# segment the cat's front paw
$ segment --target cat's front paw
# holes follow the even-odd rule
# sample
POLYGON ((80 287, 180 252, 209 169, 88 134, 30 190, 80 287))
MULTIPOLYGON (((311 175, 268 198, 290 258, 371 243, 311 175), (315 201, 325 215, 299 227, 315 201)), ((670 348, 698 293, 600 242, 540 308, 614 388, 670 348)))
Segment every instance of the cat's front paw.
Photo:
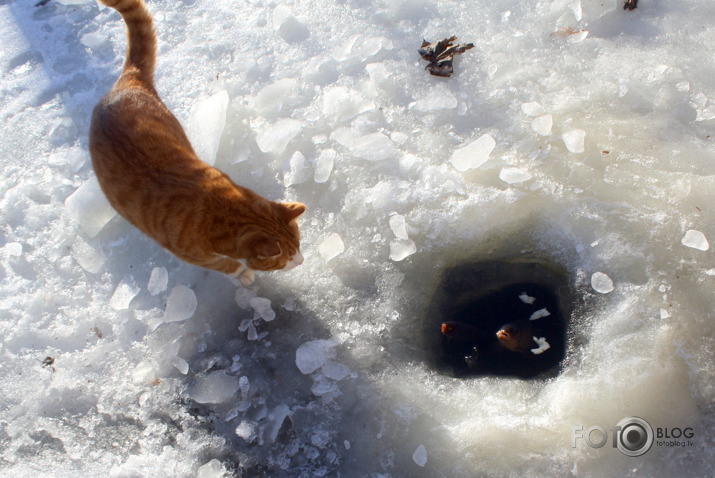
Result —
POLYGON ((243 286, 247 286, 253 283, 255 279, 255 275, 253 271, 249 269, 246 269, 243 273, 242 272, 238 278, 238 279, 243 286))

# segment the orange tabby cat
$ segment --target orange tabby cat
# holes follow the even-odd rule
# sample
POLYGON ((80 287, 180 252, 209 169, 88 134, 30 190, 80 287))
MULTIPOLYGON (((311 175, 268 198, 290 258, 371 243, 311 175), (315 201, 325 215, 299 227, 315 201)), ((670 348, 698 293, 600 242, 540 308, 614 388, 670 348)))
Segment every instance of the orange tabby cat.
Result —
POLYGON ((127 55, 121 75, 111 90, 94 108, 90 132, 90 148, 94 169, 103 190, 112 206, 126 219, 184 261, 228 274, 246 284, 253 281, 253 270, 287 270, 302 263, 303 259, 299 249, 299 233, 296 220, 306 209, 305 204, 272 202, 232 182, 225 174, 201 161, 196 155, 181 125, 160 99, 154 87, 153 78, 156 54, 156 37, 151 16, 142 0, 99 0, 120 12, 127 26, 127 55))

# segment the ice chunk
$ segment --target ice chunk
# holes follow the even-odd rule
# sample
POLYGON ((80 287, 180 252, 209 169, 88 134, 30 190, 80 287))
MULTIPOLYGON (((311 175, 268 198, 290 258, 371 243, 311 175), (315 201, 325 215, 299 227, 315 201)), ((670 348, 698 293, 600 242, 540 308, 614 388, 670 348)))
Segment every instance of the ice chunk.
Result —
POLYGON ((297 80, 292 78, 284 78, 273 83, 263 88, 255 97, 253 101, 254 108, 260 113, 265 115, 280 112, 286 100, 297 84, 297 80))
POLYGON ((709 243, 703 233, 697 230, 688 230, 683 238, 682 237, 681 243, 685 246, 703 251, 707 251, 709 248, 709 243))
POLYGON ((390 217, 389 222, 390 227, 392 231, 397 239, 405 240, 409 238, 408 237, 406 226, 406 222, 404 216, 397 214, 390 217))
POLYGON ((221 90, 210 97, 197 103, 192 107, 187 127, 187 134, 197 155, 207 163, 211 165, 215 165, 216 157, 226 121, 226 114, 229 101, 229 96, 226 90, 221 90))
POLYGON ((427 462, 427 453, 426 449, 424 445, 419 445, 414 452, 412 456, 413 461, 420 467, 424 467, 427 462))
POLYGON ((537 102, 529 102, 522 104, 521 108, 524 113, 529 116, 534 117, 542 115, 546 112, 542 105, 537 102))
POLYGON ((660 318, 663 319, 669 318, 671 316, 667 310, 662 308, 661 308, 659 312, 660 312, 660 318))
POLYGON ((314 172, 314 181, 317 183, 325 183, 329 178, 334 166, 334 161, 337 155, 336 150, 331 149, 322 150, 317 159, 314 172))
POLYGON ((479 138, 467 144, 453 153, 450 160, 452 164, 458 171, 462 172, 479 167, 487 161, 496 144, 495 140, 488 134, 484 134, 479 138))
POLYGON ((311 171, 304 155, 300 151, 296 151, 291 157, 288 163, 287 171, 284 174, 283 182, 285 187, 288 187, 292 185, 303 183, 309 179, 311 171))
POLYGON ((132 276, 128 276, 119 283, 109 301, 109 305, 115 310, 126 310, 131 302, 141 290, 132 276))
POLYGON ((91 49, 95 50, 100 47, 108 43, 108 38, 106 35, 95 33, 89 33, 82 36, 80 40, 81 44, 91 49))
POLYGON ((181 374, 186 375, 189 370, 189 366, 187 362, 182 358, 177 355, 170 358, 171 363, 181 374))
POLYGON ((282 118, 265 128, 256 138, 257 145, 262 152, 279 154, 285 150, 289 142, 302 130, 303 126, 300 121, 288 118, 282 118))
POLYGON ((370 161, 381 161, 395 156, 397 152, 397 148, 391 139, 382 133, 373 133, 358 138, 349 146, 352 154, 363 159, 370 161))
POLYGON ((341 86, 327 88, 323 96, 323 112, 325 116, 339 122, 345 121, 365 112, 370 111, 374 109, 374 104, 370 101, 366 99, 357 91, 341 86))
POLYGON ((257 330, 253 322, 251 320, 248 324, 247 329, 247 340, 252 341, 258 340, 259 336, 257 332, 257 330))
POLYGON ((525 292, 524 292, 519 295, 519 298, 523 303, 528 304, 532 304, 535 302, 536 298, 530 296, 525 292))
POLYGON ((414 242, 410 239, 399 239, 390 242, 390 259, 397 262, 401 261, 408 257, 416 252, 416 246, 414 242))
POLYGON ((290 408, 285 404, 281 404, 277 406, 269 413, 268 418, 272 420, 271 424, 267 431, 267 438, 269 443, 274 443, 276 440, 279 432, 286 418, 291 415, 290 408))
POLYGON ((244 440, 249 443, 255 441, 257 437, 257 424, 250 420, 243 420, 237 427, 235 431, 236 435, 244 440))
POLYGON ((98 250, 89 245, 89 244, 79 237, 77 237, 72 245, 71 253, 73 257, 82 268, 88 272, 95 274, 101 271, 104 265, 105 259, 104 255, 98 250))
POLYGON ((314 372, 323 366, 329 358, 332 358, 333 354, 332 350, 335 346, 336 342, 332 340, 313 340, 302 344, 296 351, 296 364, 301 373, 305 374, 309 374, 314 372))
POLYGON ((273 16, 273 24, 274 28, 279 34, 283 40, 289 43, 294 43, 302 41, 308 38, 310 33, 307 27, 298 19, 292 14, 290 9, 283 5, 279 5, 274 9, 273 16))
POLYGON ((330 393, 338 389, 338 388, 334 383, 327 380, 323 377, 319 377, 313 384, 311 388, 312 393, 317 396, 322 396, 330 393))
POLYGON ((188 389, 188 394, 190 398, 199 403, 222 403, 227 401, 233 397, 238 390, 239 387, 237 378, 226 374, 224 370, 217 370, 197 379, 188 389))
MULTIPOLYGON (((232 363, 229 369, 229 373, 233 374, 241 369, 243 365, 240 361, 240 355, 236 355, 232 357, 232 363)), ((239 388, 240 386, 240 379, 239 381, 239 388)))
POLYGON ((546 136, 550 134, 552 129, 553 123, 553 119, 551 115, 547 114, 536 118, 531 122, 531 126, 534 131, 538 134, 542 136, 546 136))
POLYGON ((456 97, 445 87, 435 87, 426 96, 419 99, 414 103, 413 108, 418 111, 423 112, 428 112, 447 109, 453 109, 457 107, 458 101, 456 97))
POLYGON ((239 389, 243 398, 247 398, 250 390, 250 381, 247 376, 241 376, 239 379, 239 389))
POLYGON ((84 151, 78 147, 73 147, 68 149, 58 149, 52 153, 50 155, 47 161, 49 165, 58 166, 66 166, 71 172, 75 173, 78 171, 87 163, 88 155, 87 151, 84 151))
POLYGON ((612 292, 614 290, 614 286, 612 281, 610 277, 606 274, 601 272, 595 272, 591 278, 591 284, 594 290, 597 292, 604 294, 612 292))
POLYGON ((505 167, 501 169, 499 174, 499 178, 503 181, 509 184, 514 184, 523 182, 527 181, 532 178, 531 174, 522 170, 518 168, 512 167, 505 167))
POLYGON ((70 217, 79 224, 80 228, 90 237, 95 237, 102 229, 116 214, 116 212, 109 203, 101 189, 97 178, 93 176, 89 179, 65 200, 65 206, 70 217))
POLYGON ((236 290, 235 298, 237 305, 243 309, 248 309, 250 302, 251 298, 256 297, 256 293, 253 291, 245 287, 241 287, 236 290))
POLYGON ((562 137, 565 144, 569 152, 576 153, 583 153, 585 149, 584 143, 585 139, 586 131, 579 129, 573 129, 563 133, 562 137))
POLYGON ((254 309, 257 314, 267 322, 274 320, 277 315, 271 307, 271 302, 269 299, 260 297, 254 297, 249 300, 250 306, 254 309))
POLYGON ((156 296, 158 294, 166 290, 168 285, 168 272, 166 268, 162 267, 156 267, 152 269, 152 270, 147 286, 148 291, 152 296, 156 296))
POLYGON ((325 261, 329 261, 338 255, 342 253, 345 249, 344 244, 340 236, 336 233, 332 233, 332 234, 322 241, 318 247, 319 252, 325 261))
POLYGON ((298 310, 298 307, 297 302, 295 298, 286 298, 283 305, 284 309, 289 311, 293 311, 298 310))
POLYGON ((225 468, 221 462, 217 459, 213 459, 198 468, 196 478, 225 478, 227 472, 225 468))
POLYGON ((544 352, 550 348, 550 344, 547 341, 545 337, 538 338, 534 336, 533 340, 537 343, 538 347, 534 349, 530 349, 533 354, 540 354, 544 352))
POLYGON ((341 363, 330 360, 326 362, 323 366, 321 370, 324 375, 328 378, 334 380, 339 381, 343 379, 350 373, 350 369, 345 365, 341 363))
POLYGON ((168 298, 163 320, 165 322, 176 322, 186 320, 193 316, 197 306, 197 299, 193 290, 186 286, 179 284, 173 288, 168 298))
POLYGON ((534 321, 532 320, 537 320, 544 317, 550 316, 552 314, 545 308, 543 308, 536 311, 530 316, 529 320, 534 321))

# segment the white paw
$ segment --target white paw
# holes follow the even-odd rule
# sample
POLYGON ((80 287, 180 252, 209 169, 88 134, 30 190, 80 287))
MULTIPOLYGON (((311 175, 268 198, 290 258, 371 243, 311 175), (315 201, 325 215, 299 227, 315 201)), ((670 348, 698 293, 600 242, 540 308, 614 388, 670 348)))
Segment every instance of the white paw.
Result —
POLYGON ((255 278, 255 275, 253 271, 249 269, 246 269, 239 277, 238 279, 243 286, 247 286, 254 282, 255 278))

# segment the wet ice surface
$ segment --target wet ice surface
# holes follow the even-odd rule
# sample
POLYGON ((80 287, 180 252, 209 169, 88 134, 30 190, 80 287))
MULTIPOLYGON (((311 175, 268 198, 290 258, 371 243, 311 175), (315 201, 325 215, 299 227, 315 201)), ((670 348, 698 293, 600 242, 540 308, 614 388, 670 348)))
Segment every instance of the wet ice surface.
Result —
POLYGON ((643 0, 633 12, 622 11, 622 1, 500 1, 473 7, 467 2, 392 0, 373 2, 225 2, 151 2, 159 33, 158 90, 209 160, 239 183, 275 200, 300 200, 310 207, 301 222, 303 265, 287 273, 260 273, 251 289, 236 289, 225 277, 180 263, 109 209, 92 172, 86 142, 91 109, 116 78, 125 50, 123 26, 114 12, 84 0, 62 0, 37 9, 26 2, 0 2, 0 113, 4 129, 0 144, 0 475, 16 477, 425 476, 643 476, 708 475, 712 461, 715 328, 712 195, 715 173, 713 65, 706 54, 715 43, 711 3, 701 0, 686 5, 643 0), (416 331, 442 270, 476 258, 494 258, 495 251, 512 257, 528 253, 547 257, 564 268, 586 306, 575 311, 569 354, 560 375, 546 382, 496 378, 452 379, 430 369, 416 331), (641 458, 629 458, 610 448, 570 447, 573 427, 610 426, 633 414, 658 427, 694 427, 693 447, 654 447, 641 458), (423 39, 453 35, 477 46, 455 60, 455 75, 445 81, 424 71, 416 51, 423 39), (316 341, 324 345, 297 358, 297 350, 316 341))

